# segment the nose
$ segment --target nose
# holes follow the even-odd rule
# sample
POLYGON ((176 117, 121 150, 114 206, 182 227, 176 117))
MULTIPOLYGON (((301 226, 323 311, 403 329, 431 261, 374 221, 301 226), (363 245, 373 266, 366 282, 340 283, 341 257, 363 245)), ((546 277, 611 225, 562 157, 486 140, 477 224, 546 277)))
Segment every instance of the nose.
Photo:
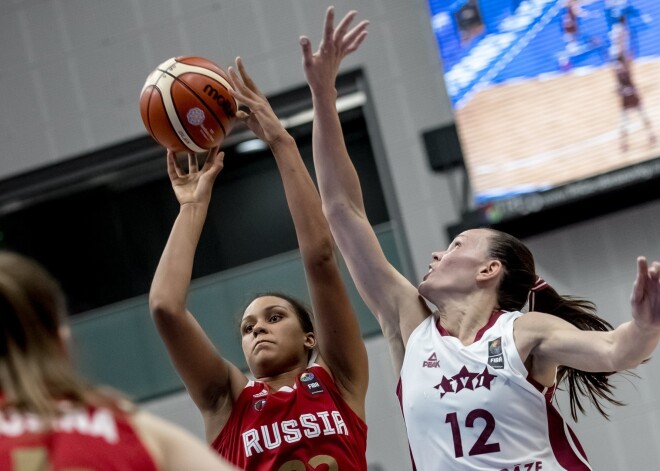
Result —
POLYGON ((440 261, 442 258, 444 254, 444 251, 440 251, 442 252, 434 252, 432 253, 432 257, 434 261, 440 261))
POLYGON ((266 332, 266 329, 260 322, 253 326, 252 332, 255 337, 260 334, 266 332))

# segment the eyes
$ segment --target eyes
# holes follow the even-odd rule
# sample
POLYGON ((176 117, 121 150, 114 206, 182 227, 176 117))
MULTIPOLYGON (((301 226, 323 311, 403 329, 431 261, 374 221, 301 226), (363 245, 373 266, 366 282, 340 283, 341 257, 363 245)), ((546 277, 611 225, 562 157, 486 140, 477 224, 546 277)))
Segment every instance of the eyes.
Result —
POLYGON ((449 247, 448 250, 451 250, 462 246, 462 242, 458 240, 456 240, 452 242, 449 247))
MULTIPOLYGON (((272 313, 267 316, 266 321, 271 324, 279 322, 284 316, 279 313, 272 313)), ((253 332, 254 326, 254 322, 250 321, 243 324, 241 329, 243 334, 248 334, 253 332)))

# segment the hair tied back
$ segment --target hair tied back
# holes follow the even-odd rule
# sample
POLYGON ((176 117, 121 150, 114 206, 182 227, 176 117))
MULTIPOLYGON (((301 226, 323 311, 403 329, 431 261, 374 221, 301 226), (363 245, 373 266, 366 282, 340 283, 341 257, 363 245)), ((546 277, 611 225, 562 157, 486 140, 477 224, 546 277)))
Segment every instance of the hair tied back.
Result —
POLYGON ((549 287, 549 284, 542 278, 537 275, 536 279, 533 285, 530 289, 529 298, 528 296, 529 311, 534 311, 535 305, 535 295, 536 293, 549 287))

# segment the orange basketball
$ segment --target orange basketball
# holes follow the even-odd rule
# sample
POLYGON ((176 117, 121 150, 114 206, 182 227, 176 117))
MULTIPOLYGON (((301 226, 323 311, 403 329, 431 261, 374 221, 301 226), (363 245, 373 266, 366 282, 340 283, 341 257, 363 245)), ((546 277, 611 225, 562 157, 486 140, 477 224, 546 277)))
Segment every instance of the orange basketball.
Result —
POLYGON ((174 151, 203 152, 220 144, 234 125, 237 106, 235 99, 229 93, 231 87, 226 73, 217 65, 211 61, 200 57, 182 56, 169 59, 158 66, 148 77, 142 89, 140 97, 140 110, 142 119, 149 134, 161 145, 174 151))

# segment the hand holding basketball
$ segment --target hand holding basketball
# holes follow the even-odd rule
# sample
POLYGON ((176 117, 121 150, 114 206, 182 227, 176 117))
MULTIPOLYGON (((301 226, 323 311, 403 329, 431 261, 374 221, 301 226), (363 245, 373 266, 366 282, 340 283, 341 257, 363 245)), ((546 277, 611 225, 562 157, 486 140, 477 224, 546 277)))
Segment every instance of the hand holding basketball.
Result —
POLYGON ((222 169, 224 164, 224 152, 219 152, 217 146, 208 152, 206 159, 201 169, 199 169, 197 155, 193 153, 188 153, 188 172, 184 171, 177 161, 175 153, 169 149, 167 153, 167 162, 168 174, 171 181, 174 192, 180 205, 189 204, 207 204, 210 202, 213 185, 217 176, 222 169))
POLYGON ((236 70, 232 66, 228 69, 230 81, 233 87, 230 93, 239 101, 244 104, 249 108, 247 112, 240 110, 237 113, 237 118, 243 121, 255 134, 259 138, 268 144, 271 145, 283 136, 288 134, 275 114, 267 99, 259 89, 247 72, 241 58, 237 57, 235 62, 236 64, 236 70))

